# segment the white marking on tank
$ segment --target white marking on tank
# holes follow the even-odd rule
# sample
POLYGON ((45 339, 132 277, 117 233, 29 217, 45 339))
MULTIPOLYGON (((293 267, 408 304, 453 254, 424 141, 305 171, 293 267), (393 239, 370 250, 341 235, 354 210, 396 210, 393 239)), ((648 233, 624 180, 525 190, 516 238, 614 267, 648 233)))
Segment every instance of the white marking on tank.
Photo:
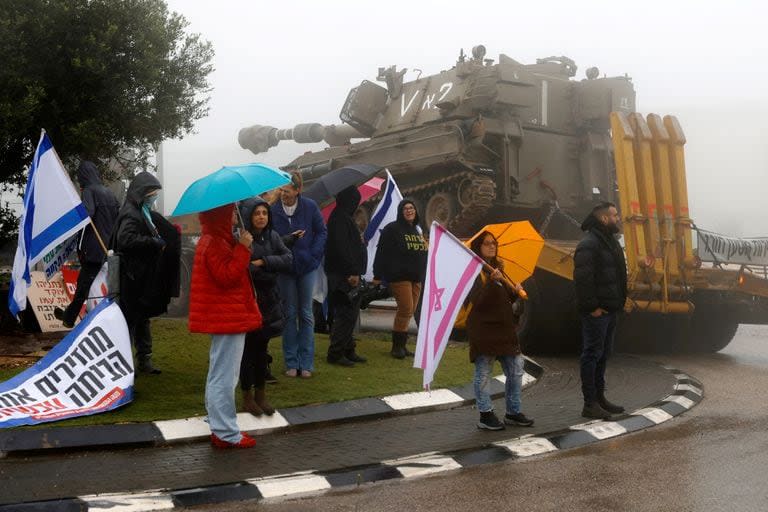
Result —
POLYGON ((548 81, 544 80, 542 81, 541 112, 541 126, 548 126, 548 81))
POLYGON ((437 101, 438 103, 443 101, 447 96, 450 92, 452 90, 453 84, 452 82, 447 82, 443 84, 442 84, 438 92, 440 95, 437 101))
POLYGON ((433 93, 433 94, 425 96, 425 100, 422 105, 422 110, 435 108, 433 103, 436 97, 436 93, 433 93))
POLYGON ((405 97, 403 94, 401 97, 401 117, 403 117, 408 111, 411 107, 418 96, 420 94, 421 90, 417 90, 411 98, 407 105, 405 105, 405 97))

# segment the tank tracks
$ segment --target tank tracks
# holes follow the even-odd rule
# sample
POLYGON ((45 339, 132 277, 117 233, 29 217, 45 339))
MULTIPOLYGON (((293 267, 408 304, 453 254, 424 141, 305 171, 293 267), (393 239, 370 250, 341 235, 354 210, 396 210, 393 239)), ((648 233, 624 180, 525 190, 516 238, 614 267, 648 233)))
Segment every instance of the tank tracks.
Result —
MULTIPOLYGON (((426 207, 431 197, 440 192, 445 193, 450 197, 454 212, 446 227, 457 236, 461 237, 475 234, 473 230, 493 205, 496 195, 496 184, 492 178, 469 171, 463 171, 412 187, 401 189, 402 196, 415 198, 420 204, 420 215, 427 223, 431 223, 431 219, 425 219, 426 207)), ((377 196, 366 202, 366 206, 373 208, 378 200, 377 196)))

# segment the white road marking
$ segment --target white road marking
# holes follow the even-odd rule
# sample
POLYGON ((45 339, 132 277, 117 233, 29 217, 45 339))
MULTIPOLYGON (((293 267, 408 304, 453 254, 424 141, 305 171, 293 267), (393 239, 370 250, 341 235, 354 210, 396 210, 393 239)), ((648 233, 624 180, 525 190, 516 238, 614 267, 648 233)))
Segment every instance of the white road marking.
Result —
POLYGON ((504 448, 516 455, 520 457, 527 457, 541 454, 556 451, 557 447, 547 439, 536 437, 526 437, 494 443, 496 445, 504 448))
POLYGON ((161 491, 146 491, 141 493, 129 494, 100 494, 84 496, 78 498, 88 504, 88 510, 108 510, 111 512, 136 512, 168 510, 174 508, 174 504, 171 496, 161 491))
POLYGON ((454 403, 462 403, 463 399, 458 394, 446 389, 437 389, 431 391, 408 393, 383 397, 382 400, 395 410, 401 410, 427 406, 431 406, 454 403))
POLYGON ((659 424, 669 420, 673 418, 670 414, 663 410, 658 408, 644 408, 631 413, 633 415, 642 416, 655 423, 655 424, 659 424))
POLYGON ((456 469, 460 469, 461 465, 456 462, 453 458, 438 454, 423 454, 421 455, 388 461, 383 461, 384 464, 396 467, 403 477, 408 478, 443 472, 456 469))
POLYGON ((595 422, 592 422, 570 426, 570 429, 585 431, 589 433, 596 438, 601 440, 613 437, 626 433, 628 431, 617 422, 603 421, 599 421, 595 422))

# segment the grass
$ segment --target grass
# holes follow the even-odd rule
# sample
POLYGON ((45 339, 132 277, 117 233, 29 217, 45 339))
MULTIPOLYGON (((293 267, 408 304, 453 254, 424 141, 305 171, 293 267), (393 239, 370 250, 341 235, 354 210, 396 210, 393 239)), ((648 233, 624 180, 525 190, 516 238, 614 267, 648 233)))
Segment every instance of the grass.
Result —
MULTIPOLYGON (((204 415, 204 392, 210 342, 209 336, 188 333, 186 320, 161 318, 152 321, 154 357, 153 362, 163 371, 161 375, 137 374, 135 380, 135 396, 132 403, 111 412, 45 424, 49 426, 70 426, 142 422, 204 415)), ((357 351, 368 358, 368 362, 345 369, 325 363, 328 341, 327 335, 316 335, 315 372, 311 379, 289 378, 283 376, 283 361, 280 338, 270 341, 270 353, 275 358, 271 368, 280 382, 266 385, 268 396, 273 406, 283 408, 416 391, 422 390, 422 370, 413 368, 411 359, 397 360, 388 355, 392 346, 387 333, 361 333, 357 351)), ((446 349, 432 387, 436 389, 464 384, 471 381, 474 369, 469 362, 468 345, 451 343, 446 349)), ((0 369, 0 383, 20 372, 25 368, 0 369)))

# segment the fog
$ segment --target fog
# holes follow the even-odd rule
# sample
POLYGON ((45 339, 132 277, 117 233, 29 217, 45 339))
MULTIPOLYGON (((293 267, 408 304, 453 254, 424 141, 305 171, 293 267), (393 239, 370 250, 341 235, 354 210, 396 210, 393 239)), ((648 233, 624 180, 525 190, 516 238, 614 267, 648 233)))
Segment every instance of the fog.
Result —
MULTIPOLYGON (((190 23, 189 30, 200 33, 213 43, 216 52, 209 116, 197 123, 196 134, 164 143, 165 211, 170 213, 187 184, 222 165, 258 161, 281 166, 314 146, 284 143, 257 157, 237 144, 238 129, 255 123, 287 128, 301 122, 339 123, 339 110, 349 90, 364 79, 375 80, 378 67, 395 64, 428 75, 453 66, 460 50, 484 43, 491 59, 503 53, 523 63, 534 63, 536 58, 566 54, 579 65, 578 80, 591 65, 610 76, 628 74, 636 86, 639 112, 678 115, 688 140, 687 159, 691 214, 700 227, 737 236, 768 236, 768 218, 763 213, 764 195, 768 181, 768 93, 768 70, 764 63, 768 50, 768 37, 764 26, 768 8, 760 2, 732 2, 713 5, 691 1, 648 1, 641 3, 597 1, 501 2, 415 2, 285 1, 281 2, 169 0, 170 8, 183 14, 190 23)), ((415 77, 410 70, 405 80, 415 77)))

